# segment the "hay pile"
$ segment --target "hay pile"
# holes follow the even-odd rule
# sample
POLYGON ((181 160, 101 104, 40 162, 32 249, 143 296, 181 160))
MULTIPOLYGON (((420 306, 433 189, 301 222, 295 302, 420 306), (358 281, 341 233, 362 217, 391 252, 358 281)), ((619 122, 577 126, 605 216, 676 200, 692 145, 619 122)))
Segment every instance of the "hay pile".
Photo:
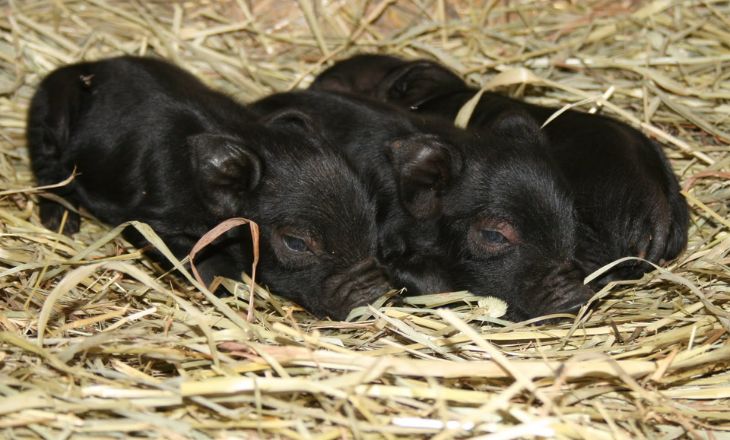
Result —
POLYGON ((0 437, 57 439, 138 437, 191 438, 396 438, 423 434, 442 439, 475 436, 497 440, 537 436, 565 438, 728 438, 730 434, 730 257, 730 189, 730 2, 717 0, 628 2, 594 1, 559 2, 405 0, 341 1, 254 1, 154 2, 97 0, 12 0, 0 4, 0 393, 0 437), (480 85, 500 71, 523 65, 549 83, 500 89, 539 103, 557 106, 603 96, 603 112, 637 125, 664 143, 693 210, 689 249, 675 263, 638 281, 611 286, 598 294, 591 309, 570 323, 533 326, 493 319, 478 300, 464 293, 410 298, 405 306, 372 308, 353 322, 317 321, 296 306, 257 289, 253 322, 247 322, 248 288, 237 284, 238 298, 215 299, 194 282, 161 273, 119 237, 120 232, 87 218, 80 233, 69 238, 41 228, 23 134, 28 100, 41 77, 57 66, 82 59, 94 59, 122 53, 162 55, 243 101, 307 85, 328 62, 361 50, 438 59, 480 85))

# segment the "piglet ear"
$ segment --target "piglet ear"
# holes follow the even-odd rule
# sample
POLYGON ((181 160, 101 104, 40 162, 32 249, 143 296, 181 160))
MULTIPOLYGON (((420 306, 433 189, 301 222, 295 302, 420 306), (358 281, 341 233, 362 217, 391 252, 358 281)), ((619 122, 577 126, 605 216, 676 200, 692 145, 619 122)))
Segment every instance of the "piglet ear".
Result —
POLYGON ((350 81, 342 75, 325 71, 323 75, 318 76, 310 86, 310 89, 315 90, 320 90, 333 92, 346 93, 356 91, 352 81, 350 81))
POLYGON ((416 218, 423 219, 440 215, 441 207, 441 193, 459 171, 462 163, 461 154, 451 145, 445 143, 435 136, 429 135, 416 135, 396 140, 391 143, 388 151, 389 157, 395 169, 400 198, 406 209, 416 218))
POLYGON ((466 83, 455 74, 440 64, 426 60, 418 60, 406 64, 390 72, 385 78, 379 88, 377 97, 381 99, 410 107, 416 107, 425 101, 438 95, 467 88, 466 83))
POLYGON ((267 115, 262 118, 261 122, 268 127, 292 130, 303 132, 315 132, 315 123, 308 115, 298 110, 292 109, 284 109, 267 115))
POLYGON ((215 134, 200 134, 188 137, 188 143, 191 150, 192 167, 196 182, 196 186, 203 202, 214 216, 223 219, 239 215, 242 198, 257 186, 261 178, 262 165, 258 156, 244 145, 240 139, 228 136, 215 134))
POLYGON ((545 143, 546 139, 537 122, 533 117, 523 111, 515 110, 507 110, 498 115, 490 127, 490 132, 496 136, 516 142, 535 143, 545 143))

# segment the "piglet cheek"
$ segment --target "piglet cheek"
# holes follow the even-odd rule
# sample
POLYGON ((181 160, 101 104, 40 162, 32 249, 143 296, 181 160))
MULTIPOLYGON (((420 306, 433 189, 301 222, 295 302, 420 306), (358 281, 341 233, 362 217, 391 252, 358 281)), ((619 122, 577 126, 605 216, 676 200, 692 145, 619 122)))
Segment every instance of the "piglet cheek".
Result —
POLYGON ((326 278, 323 284, 323 299, 320 306, 323 315, 327 315, 334 319, 344 320, 353 308, 368 304, 391 289, 385 275, 384 269, 375 258, 371 257, 357 263, 344 271, 336 273, 326 278))

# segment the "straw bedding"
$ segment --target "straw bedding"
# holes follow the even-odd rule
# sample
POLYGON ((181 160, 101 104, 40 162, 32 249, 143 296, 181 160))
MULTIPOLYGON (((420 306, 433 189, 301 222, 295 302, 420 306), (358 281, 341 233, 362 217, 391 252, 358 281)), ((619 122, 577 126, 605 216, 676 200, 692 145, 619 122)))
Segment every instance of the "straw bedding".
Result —
MULTIPOLYGON (((222 1, 218 2, 11 0, 0 3, 0 386, 0 437, 45 439, 145 437, 184 438, 398 438, 416 436, 446 438, 730 438, 730 258, 730 184, 730 3, 726 1, 610 1, 566 2, 387 0, 359 1, 222 1), (164 56, 187 68, 213 86, 243 101, 303 86, 332 61, 363 50, 436 59, 465 75, 475 86, 520 65, 546 81, 501 86, 498 90, 554 107, 584 101, 578 108, 614 115, 661 141, 680 179, 693 213, 688 250, 677 260, 640 280, 607 286, 578 317, 558 323, 510 323, 497 318, 493 305, 463 293, 415 297, 396 307, 384 300, 347 322, 318 321, 295 306, 257 287, 252 321, 248 321, 248 280, 229 284, 239 297, 215 299, 189 276, 164 274, 120 238, 120 232, 86 217, 81 232, 70 238, 42 228, 35 209, 41 189, 35 189, 23 136, 27 103, 42 75, 65 63, 126 53, 164 56)), ((165 246, 142 224, 138 227, 158 247, 165 246)))

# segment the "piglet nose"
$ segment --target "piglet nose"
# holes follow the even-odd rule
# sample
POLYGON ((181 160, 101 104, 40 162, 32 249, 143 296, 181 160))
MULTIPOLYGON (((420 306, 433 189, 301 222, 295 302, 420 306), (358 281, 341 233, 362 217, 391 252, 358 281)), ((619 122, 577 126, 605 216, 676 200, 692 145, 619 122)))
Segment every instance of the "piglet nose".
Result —
POLYGON ((566 299, 562 305, 561 310, 568 313, 576 313, 582 306, 588 302, 595 292, 585 285, 574 285, 571 290, 570 290, 564 295, 566 299))
POLYGON ((378 260, 373 257, 369 257, 351 266, 345 270, 337 273, 327 278, 324 283, 324 293, 331 307, 327 312, 333 319, 345 319, 351 310, 356 307, 368 304, 391 289, 385 275, 385 270, 378 260))
POLYGON ((547 295, 540 308, 540 314, 546 314, 564 312, 575 312, 590 299, 594 292, 587 286, 583 284, 583 273, 575 261, 569 260, 560 264, 543 279, 542 287, 547 295))
POLYGON ((586 304, 593 294, 591 290, 585 286, 579 285, 575 285, 561 291, 553 291, 543 299, 537 308, 534 316, 540 316, 558 313, 567 313, 576 314, 582 306, 586 304))

